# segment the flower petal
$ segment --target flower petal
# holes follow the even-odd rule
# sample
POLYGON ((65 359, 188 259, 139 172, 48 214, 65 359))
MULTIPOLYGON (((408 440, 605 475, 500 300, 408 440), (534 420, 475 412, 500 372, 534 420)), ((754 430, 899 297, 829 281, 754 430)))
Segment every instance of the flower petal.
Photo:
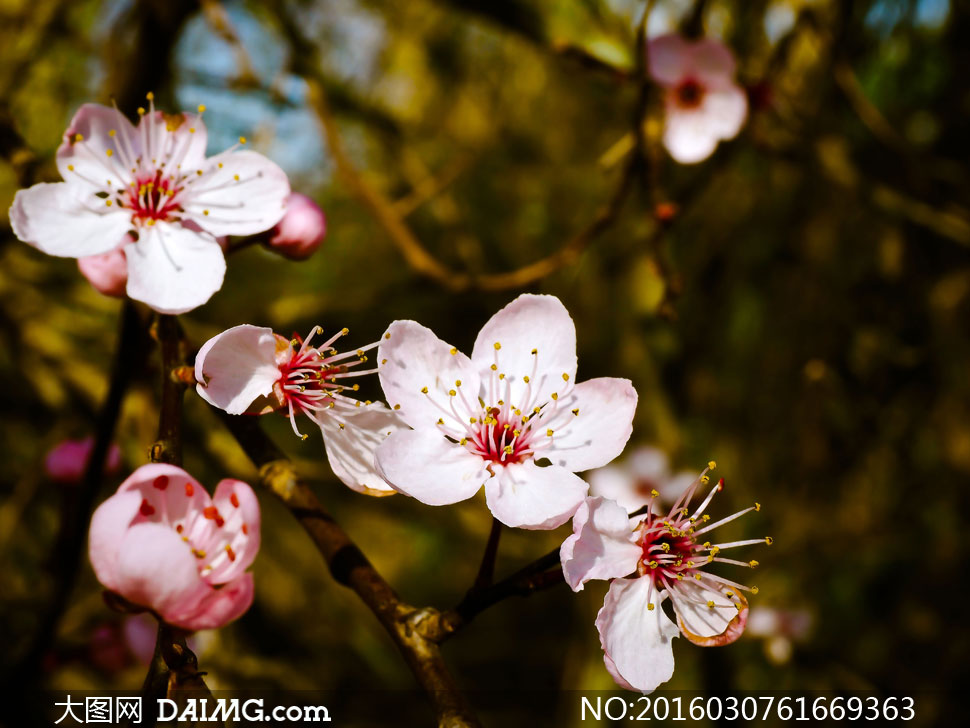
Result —
POLYGON ((91 563, 98 580, 106 587, 114 591, 118 591, 119 585, 118 571, 117 567, 120 545, 132 521, 138 513, 142 497, 136 492, 118 492, 102 503, 95 511, 92 517, 89 532, 88 550, 91 563))
POLYGON ((705 86, 717 88, 722 87, 725 82, 729 83, 736 70, 736 62, 732 53, 726 45, 714 39, 704 38, 690 45, 689 52, 690 69, 705 86))
POLYGON ((523 294, 495 314, 480 331, 473 348, 472 361, 478 371, 484 371, 495 363, 499 372, 506 374, 510 387, 509 400, 519 406, 525 406, 524 397, 527 388, 531 387, 547 396, 553 392, 562 392, 575 377, 577 366, 575 325, 567 310, 557 297, 545 295, 523 294), (526 375, 532 380, 529 385, 523 379, 526 375))
POLYGON ((744 124, 747 114, 747 97, 743 89, 735 84, 730 83, 722 90, 711 92, 705 95, 698 113, 703 115, 706 131, 720 139, 730 139, 736 136, 744 124))
POLYGON ((677 616, 680 629, 686 639, 701 646, 718 646, 728 644, 738 639, 743 632, 747 621, 748 611, 748 601, 735 589, 731 590, 723 584, 706 582, 698 583, 687 579, 672 584, 670 591, 671 600, 677 616), (729 590, 733 592, 733 599, 724 593, 729 590))
POLYGON ((142 148, 135 128, 125 116, 117 109, 97 104, 88 103, 81 106, 74 115, 56 155, 57 167, 63 179, 73 186, 93 192, 125 189, 130 178, 130 168, 135 165, 135 159, 142 155, 142 148))
POLYGON ((545 451, 552 462, 576 473, 605 465, 621 453, 632 433, 632 424, 637 402, 637 393, 629 380, 614 378, 598 378, 577 384, 570 395, 569 407, 578 409, 578 413, 571 417, 566 427, 557 429, 550 448, 545 451))
POLYGON ((690 43, 677 34, 666 34, 649 40, 647 50, 649 75, 660 84, 666 86, 674 86, 686 77, 692 66, 690 43))
POLYGON ((565 580, 575 592, 582 591, 585 582, 591 579, 607 579, 626 576, 635 571, 643 550, 632 541, 632 531, 630 519, 626 510, 613 501, 597 497, 586 499, 573 516, 573 533, 562 544, 560 554, 565 580))
POLYGON ((196 630, 220 628, 242 616, 251 606, 254 596, 253 574, 245 573, 219 589, 210 589, 198 606, 189 613, 174 614, 169 622, 188 630, 196 630))
POLYGON ((590 493, 614 501, 630 514, 648 504, 651 499, 649 493, 641 493, 638 484, 629 467, 609 465, 589 472, 586 476, 590 486, 590 493))
POLYGON ((317 417, 321 430, 329 462, 334 473, 345 485, 358 492, 378 496, 395 494, 395 490, 389 486, 379 474, 375 462, 375 451, 391 433, 406 426, 394 411, 388 409, 381 403, 351 408, 328 410, 320 413, 317 417))
POLYGON ((609 669, 611 662, 615 672, 628 686, 645 693, 652 691, 673 675, 674 661, 671 639, 679 633, 678 627, 662 612, 660 595, 649 577, 631 579, 614 579, 596 619, 596 625, 609 669), (653 603, 653 610, 647 607, 653 603))
POLYGON ((158 523, 141 523, 130 528, 119 544, 116 591, 129 601, 153 609, 163 617, 188 611, 195 608, 206 594, 209 588, 199 576, 196 560, 188 544, 184 543, 178 534, 169 527, 158 523))
POLYGON ((480 379, 469 358, 440 339, 429 329, 413 321, 394 321, 383 336, 378 351, 380 381, 388 403, 393 408, 400 407, 399 414, 408 425, 417 429, 435 428, 437 420, 442 419, 454 430, 463 431, 467 420, 464 415, 467 409, 458 394, 459 389, 477 411, 480 379))
POLYGON ((129 275, 127 289, 129 297, 144 302, 158 312, 174 314, 185 312, 204 304, 222 285, 226 268, 223 250, 210 235, 176 224, 160 223, 150 227, 142 227, 139 241, 125 246, 129 275))
POLYGON ((218 527, 213 546, 222 551, 218 559, 211 560, 208 565, 213 568, 203 576, 209 584, 224 584, 237 578, 252 564, 260 547, 261 537, 261 515, 257 497, 250 486, 244 482, 232 479, 223 479, 217 486, 212 503, 223 520, 223 525, 218 527), (226 549, 226 545, 230 547, 232 556, 227 555, 231 552, 226 549))
POLYGON ((168 174, 184 174, 201 167, 205 162, 205 155, 207 144, 207 130, 200 114, 186 113, 167 114, 161 111, 156 111, 141 117, 138 127, 139 143, 150 150, 146 157, 150 160, 156 161, 159 167, 164 166, 168 174))
POLYGON ((277 349, 277 339, 270 328, 260 327, 244 324, 229 329, 208 340, 196 355, 195 370, 198 394, 209 403, 231 414, 243 414, 257 398, 271 394, 275 382, 280 379, 281 373, 276 361, 277 349))
POLYGON ((396 490, 429 505, 445 505, 465 500, 475 495, 489 476, 483 460, 456 443, 451 442, 435 431, 419 430, 400 430, 390 435, 376 450, 376 462, 378 470, 384 479, 396 490))
POLYGON ((104 201, 92 195, 87 199, 82 199, 82 193, 65 183, 40 183, 16 193, 10 212, 10 222, 16 237, 49 255, 78 258, 105 253, 116 248, 120 244, 131 227, 130 215, 117 206, 107 207, 104 201))
POLYGON ((495 476, 486 483, 486 500, 491 513, 505 525, 533 530, 546 530, 556 528, 570 519, 582 502, 588 490, 587 483, 570 471, 555 465, 540 468, 532 460, 499 468, 495 476))
POLYGON ((224 152, 205 161, 202 175, 189 183, 181 198, 183 210, 199 225, 216 236, 255 234, 272 228, 284 216, 286 199, 290 193, 290 186, 286 175, 280 167, 262 155, 248 150, 224 152))

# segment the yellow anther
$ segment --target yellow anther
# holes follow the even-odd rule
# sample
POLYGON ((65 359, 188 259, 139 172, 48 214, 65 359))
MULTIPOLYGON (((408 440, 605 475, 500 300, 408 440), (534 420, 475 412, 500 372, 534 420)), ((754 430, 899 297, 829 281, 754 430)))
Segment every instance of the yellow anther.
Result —
POLYGON ((143 116, 146 112, 146 110, 142 107, 138 107, 137 112, 140 115, 138 116, 143 116))
POLYGON ((700 573, 696 573, 694 576, 696 580, 700 581, 702 579, 702 575, 700 573))
POLYGON ((451 355, 456 355, 458 351, 456 347, 452 347, 450 350, 451 355))
POLYGON ((568 381, 569 379, 569 377, 568 373, 563 372, 562 377, 564 381, 568 381))
POLYGON ((511 428, 511 424, 507 423, 506 423, 503 425, 503 429, 507 430, 511 428))
POLYGON ((113 137, 112 138, 116 135, 116 130, 112 129, 108 131, 109 137, 113 137))
POLYGON ((455 383, 456 387, 460 387, 461 385, 461 380, 456 380, 455 383))
POLYGON ((554 433, 554 430, 552 429, 547 429, 546 434, 547 436, 552 437, 554 433))
POLYGON ((659 497, 660 493, 655 489, 652 489, 650 493, 651 497, 655 498, 659 497))
POLYGON ((470 421, 471 424, 474 424, 478 422, 477 418, 471 417, 469 421, 470 421))
POLYGON ((648 564, 652 570, 658 567, 658 562, 655 560, 651 560, 648 564))
POLYGON ((198 558, 201 559, 206 557, 206 552, 202 550, 198 549, 192 549, 192 553, 198 558))
POLYGON ((349 334, 349 328, 345 327, 341 329, 341 335, 345 335, 349 334))
POLYGON ((668 553, 669 552, 671 547, 670 544, 665 542, 661 544, 661 549, 664 553, 668 553))
POLYGON ((685 507, 681 509, 681 515, 686 516, 688 515, 688 508, 685 507))
POLYGON ((526 383, 529 383, 530 381, 530 377, 526 375, 526 376, 523 377, 523 381, 526 383))
POLYGON ((771 545, 773 544, 773 538, 769 536, 767 537, 765 537, 765 543, 770 546, 771 545))
POLYGON ((200 169, 198 170, 196 170, 196 172, 197 176, 201 176, 203 175, 203 171, 200 169))
POLYGON ((457 392, 453 389, 452 389, 448 392, 450 396, 456 396, 457 392))
POLYGON ((355 391, 359 391, 360 385, 355 383, 352 388, 354 392, 355 391))
POLYGON ((497 365, 495 364, 491 364, 493 365, 490 365, 491 370, 496 371, 497 369, 497 365))
POLYGON ((551 394, 551 399, 555 401, 556 400, 558 400, 558 394, 554 392, 554 393, 551 394))
POLYGON ((395 404, 393 408, 395 410, 399 410, 401 409, 401 405, 399 404, 395 404))
POLYGON ((702 521, 705 522, 709 521, 710 519, 710 515, 708 514, 703 514, 702 517, 702 521))
POLYGON ((652 611, 656 608, 655 607, 654 603, 650 602, 647 607, 648 611, 652 611))
POLYGON ((421 392, 424 394, 428 394, 428 387, 424 386, 426 387, 422 387, 421 392))
POLYGON ((390 339, 391 337, 391 335, 388 331, 384 336, 385 339, 390 339))
POLYGON ((709 600, 706 605, 710 608, 714 608, 715 607, 715 603, 713 600, 709 600))
POLYGON ((146 224, 149 226, 154 226, 155 222, 155 220, 153 219, 149 219, 146 224))
POLYGON ((198 112, 198 113, 203 114, 206 110, 206 106, 203 104, 199 104, 197 108, 198 112))
POLYGON ((301 437, 301 439, 305 441, 309 437, 307 434, 303 434, 301 437))
POLYGON ((106 200, 106 206, 111 207, 113 203, 112 204, 112 200, 108 199, 110 200, 106 200))
POLYGON ((246 137, 242 136, 240 136, 239 139, 239 143, 244 145, 248 142, 247 141, 246 137))
POLYGON ((209 215, 209 210, 203 210, 204 217, 209 215))
POLYGON ((755 502, 754 508, 756 512, 760 512, 761 508, 761 504, 757 502, 755 502))
POLYGON ((501 348, 501 343, 499 342, 495 342, 494 345, 494 349, 496 350, 500 350, 501 348))
POLYGON ((514 437, 518 437, 521 433, 521 430, 517 429, 514 429, 513 431, 513 435, 514 437))
POLYGON ((504 401, 500 399, 497 403, 500 406, 504 406, 504 401))
POLYGON ((499 375, 499 379, 503 381, 506 375, 504 373, 500 373, 499 375))
POLYGON ((726 596, 731 597, 735 596, 734 595, 734 592, 730 590, 726 590, 725 592, 726 596))
POLYGON ((721 551, 720 547, 716 546, 710 549, 710 551, 711 555, 715 556, 721 551))
POLYGON ((757 595, 759 592, 759 588, 756 586, 751 586, 750 590, 752 594, 757 595))
POLYGON ((459 442, 459 444, 463 446, 467 444, 467 438, 462 438, 459 442))
POLYGON ((236 173, 233 177, 234 181, 238 181, 237 182, 240 180, 240 176, 237 174, 236 173))
POLYGON ((708 484, 710 480, 709 476, 705 475, 701 477, 701 482, 704 484, 708 484))
POLYGON ((537 349, 534 348, 531 352, 532 355, 537 355, 537 349))
POLYGON ((68 165, 68 170, 70 171, 74 171, 74 166, 72 165, 68 165))
POLYGON ((677 580, 683 580, 683 575, 682 573, 678 573, 676 576, 677 580))
POLYGON ((439 418, 436 423, 438 425, 444 425, 444 421, 443 418, 439 418))
POLYGON ((150 101, 151 101, 154 99, 154 95, 151 91, 146 94, 146 99, 150 101))
POLYGON ((716 469, 717 466, 716 461, 712 460, 711 459, 708 463, 708 470, 712 470, 716 469))
POLYGON ((578 416, 579 412, 579 408, 576 408, 572 410, 572 414, 574 414, 574 416, 578 416))
POLYGON ((756 560, 751 560, 749 563, 750 567, 755 568, 759 566, 759 562, 756 560))
POLYGON ((74 136, 74 141, 77 142, 83 141, 84 138, 82 134, 78 133, 77 132, 74 136))
POLYGON ((381 362, 382 365, 386 364, 388 360, 385 357, 381 362))
POLYGON ((706 548, 705 549, 709 548, 711 544, 709 543, 711 542, 707 541, 702 544, 702 548, 706 548))
POLYGON ((338 426, 341 430, 345 429, 345 425, 342 423, 338 423, 338 426))
POLYGON ((509 445, 507 445, 503 448, 505 453, 510 455, 512 454, 514 450, 513 446, 509 445))

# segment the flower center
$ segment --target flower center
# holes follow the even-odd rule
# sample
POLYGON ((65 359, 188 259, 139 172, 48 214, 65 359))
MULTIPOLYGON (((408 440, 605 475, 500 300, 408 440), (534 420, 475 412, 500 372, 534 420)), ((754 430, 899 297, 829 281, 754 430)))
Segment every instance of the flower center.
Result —
POLYGON ((131 185, 127 191, 127 198, 124 203, 133 213, 132 221, 136 224, 146 222, 150 225, 159 220, 164 221, 172 220, 175 213, 182 209, 174 199, 179 190, 171 179, 163 177, 160 170, 152 174, 141 174, 131 185))
POLYGON ((705 92, 704 87, 695 79, 689 78, 678 85, 674 90, 674 99, 678 106, 684 109, 688 109, 697 108, 702 102, 705 92))
POLYGON ((500 464, 519 464, 533 455, 533 449, 529 446, 532 439, 532 420, 523 423, 521 418, 510 412, 505 412, 499 407, 491 407, 473 425, 472 434, 468 441, 469 449, 487 460, 500 464))

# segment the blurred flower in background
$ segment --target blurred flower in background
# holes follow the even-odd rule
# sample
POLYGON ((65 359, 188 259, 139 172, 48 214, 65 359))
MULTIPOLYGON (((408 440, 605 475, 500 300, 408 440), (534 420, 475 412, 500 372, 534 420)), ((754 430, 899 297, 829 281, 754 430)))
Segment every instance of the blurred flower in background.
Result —
POLYGON ((806 609, 786 609, 763 606, 750 609, 746 636, 763 639, 765 655, 772 662, 778 666, 791 661, 795 644, 806 640, 811 633, 814 621, 812 613, 806 609))
MULTIPOLYGON (((82 478, 94 445, 94 437, 88 437, 80 440, 67 440, 63 441, 49 451, 45 459, 44 468, 47 475, 56 482, 67 484, 78 484, 82 478)), ((113 474, 119 471, 121 463, 121 452, 119 446, 115 443, 110 444, 104 464, 104 474, 113 474)))
POLYGON ((613 500, 631 514, 651 503, 671 505, 696 478, 696 473, 689 471, 671 472, 667 455, 661 449, 651 446, 639 446, 618 462, 595 470, 587 474, 591 494, 613 500))

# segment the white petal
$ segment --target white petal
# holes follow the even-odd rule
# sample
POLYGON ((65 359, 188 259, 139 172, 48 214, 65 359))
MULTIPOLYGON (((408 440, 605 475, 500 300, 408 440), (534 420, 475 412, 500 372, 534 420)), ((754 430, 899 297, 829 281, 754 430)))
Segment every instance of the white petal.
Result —
POLYGON ((402 419, 416 429, 435 428, 439 418, 444 420, 452 430, 464 431, 469 415, 480 413, 478 400, 480 380, 468 357, 442 341, 429 329, 413 321, 394 321, 383 336, 378 351, 379 377, 388 404, 393 407, 399 405, 402 419))
POLYGON ((601 643, 608 661, 627 684, 644 693, 652 691, 672 677, 674 666, 672 640, 679 632, 678 627, 662 612, 660 596, 650 577, 631 579, 614 579, 595 621, 601 643), (649 603, 655 605, 652 610, 648 608, 649 603))
POLYGON ((209 403, 231 414, 243 414, 257 397, 271 395, 274 383, 282 376, 276 362, 277 340, 271 329, 244 324, 229 329, 208 340, 198 352, 195 364, 195 374, 198 394, 209 403))
POLYGON ((397 414, 380 403, 357 407, 337 408, 319 413, 316 418, 320 424, 329 462, 334 473, 342 482, 355 491, 371 495, 388 495, 395 492, 376 471, 375 454, 378 447, 391 433, 406 427, 397 414))
POLYGON ((96 104, 84 104, 76 112, 65 134, 56 156, 57 167, 63 179, 70 184, 92 192, 124 189, 131 178, 130 168, 135 165, 135 160, 142 152, 136 129, 121 112, 116 109, 96 104))
POLYGON ((141 228, 139 241, 124 246, 129 270, 127 290, 129 297, 147 304, 158 312, 174 314, 183 313, 203 304, 222 286, 226 267, 222 247, 207 233, 193 231, 177 224, 159 223, 153 226, 141 228))
POLYGON ((703 99, 701 107, 697 112, 703 115, 707 131, 720 139, 730 139, 737 135, 743 125, 747 115, 747 97, 743 89, 734 84, 730 84, 722 90, 706 94, 703 99))
POLYGON ((530 377, 532 390, 547 398, 552 392, 562 392, 575 378, 577 365, 576 352, 576 332, 574 322, 560 300, 554 296, 523 294, 495 314, 480 331, 473 348, 472 361, 479 371, 485 371, 495 362, 500 373, 506 374, 510 387, 511 402, 520 407, 531 406, 522 399, 528 386, 523 380, 524 375, 530 377))
POLYGON ((566 581, 574 591, 581 591, 585 582, 591 579, 607 579, 626 576, 635 571, 643 549, 633 542, 630 518, 626 510, 613 501, 598 497, 586 499, 573 516, 573 533, 563 543, 560 550, 561 560, 566 581))
POLYGON ((629 513, 636 511, 649 503, 650 499, 649 492, 645 494, 639 490, 637 480, 629 467, 610 465, 593 470, 586 475, 592 495, 606 498, 616 502, 620 506, 629 513))
POLYGON ((681 164, 694 164, 702 161, 711 155, 716 148, 719 138, 710 131, 707 118, 697 109, 681 111, 668 102, 663 135, 664 146, 673 158, 681 164))
POLYGON ((485 461, 456 443, 451 442, 436 432, 424 430, 399 430, 388 437, 377 449, 376 458, 378 470, 386 481, 396 490, 429 505, 444 505, 466 500, 474 495, 489 476, 485 461))
POLYGON ((77 258, 101 254, 114 249, 121 243, 131 226, 130 215, 117 206, 107 207, 105 201, 65 183, 40 183, 16 193, 10 212, 10 222, 16 237, 50 255, 77 258))
POLYGON ((196 179, 191 179, 180 201, 186 212, 196 223, 216 236, 256 234, 273 227, 285 214, 285 202, 290 193, 290 186, 285 173, 274 163, 262 155, 248 150, 226 152, 206 160, 203 166, 203 174, 196 179))
POLYGON ((486 500, 491 513, 505 525, 533 530, 546 530, 556 528, 570 519, 583 501, 588 490, 587 483, 570 471, 554 465, 539 467, 531 460, 518 464, 497 467, 496 476, 486 483, 486 500))
POLYGON ((191 170, 197 169, 204 163, 207 143, 207 130, 200 114, 191 113, 165 114, 157 110, 154 114, 147 114, 140 118, 138 129, 140 143, 146 145, 150 142, 151 147, 145 159, 153 167, 164 167, 166 174, 184 174, 191 170))
POLYGON ((578 414, 570 415, 565 427, 557 428, 550 448, 544 451, 552 462, 576 473, 605 465, 621 453, 632 432, 632 424, 637 402, 637 393, 629 380, 614 378, 598 378, 578 384, 571 393, 567 407, 578 409, 578 414))
POLYGON ((649 75, 661 85, 670 86, 676 85, 685 77, 689 70, 691 61, 689 43, 678 34, 671 33, 650 39, 647 47, 648 69, 649 75))
POLYGON ((728 644, 736 640, 743 631, 747 620, 748 608, 746 599, 735 589, 731 589, 723 584, 708 581, 700 583, 692 579, 685 579, 672 584, 670 591, 671 601, 677 615, 680 629, 684 636, 691 642, 704 646, 715 646, 728 644), (731 590, 734 597, 728 597, 725 592, 731 590), (712 602, 714 606, 707 606, 712 602))

